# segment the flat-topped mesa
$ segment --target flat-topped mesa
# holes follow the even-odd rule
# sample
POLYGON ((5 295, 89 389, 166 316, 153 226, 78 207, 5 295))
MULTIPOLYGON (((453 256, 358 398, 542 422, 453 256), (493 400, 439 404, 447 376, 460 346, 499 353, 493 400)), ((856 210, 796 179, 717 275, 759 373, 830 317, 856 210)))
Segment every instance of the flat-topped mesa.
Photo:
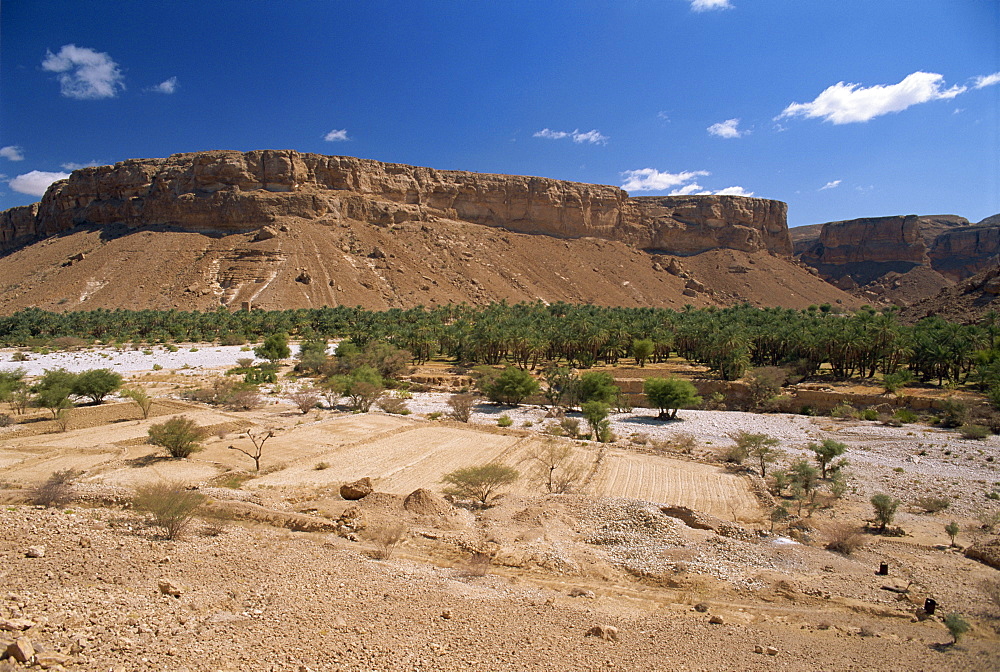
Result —
POLYGON ((240 232, 254 230, 287 216, 336 223, 345 219, 387 225, 410 220, 456 219, 518 232, 570 238, 593 237, 622 241, 643 249, 689 254, 720 247, 785 255, 792 253, 786 225, 787 206, 782 202, 734 196, 690 196, 633 198, 617 187, 530 177, 441 170, 348 157, 304 154, 288 150, 260 150, 251 152, 217 151, 173 155, 164 159, 134 159, 107 166, 80 169, 51 186, 39 204, 0 212, 0 251, 83 225, 171 226, 183 229, 240 232))

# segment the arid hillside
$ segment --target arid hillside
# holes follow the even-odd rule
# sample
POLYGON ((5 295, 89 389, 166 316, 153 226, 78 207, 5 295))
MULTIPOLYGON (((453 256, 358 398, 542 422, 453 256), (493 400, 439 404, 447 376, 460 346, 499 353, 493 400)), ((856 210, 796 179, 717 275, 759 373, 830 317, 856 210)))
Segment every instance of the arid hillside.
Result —
POLYGON ((746 303, 799 308, 816 303, 860 303, 791 260, 784 202, 725 196, 632 198, 616 187, 579 184, 539 178, 443 171, 339 157, 268 151, 188 154, 84 169, 53 185, 40 203, 0 213, 0 311, 11 312, 31 305, 53 310, 108 308, 208 309, 249 305, 272 309, 328 305, 360 305, 375 309, 456 302, 533 301, 589 302, 606 305, 678 307, 746 303))

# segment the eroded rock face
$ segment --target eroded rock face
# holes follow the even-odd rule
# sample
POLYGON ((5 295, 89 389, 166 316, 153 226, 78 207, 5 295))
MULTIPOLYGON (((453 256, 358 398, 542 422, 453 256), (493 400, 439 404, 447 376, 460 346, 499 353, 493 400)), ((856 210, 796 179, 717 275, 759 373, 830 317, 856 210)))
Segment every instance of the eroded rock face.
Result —
POLYGON ((1000 253, 1000 226, 987 220, 974 225, 964 218, 952 215, 921 216, 908 215, 888 217, 866 218, 815 225, 793 230, 794 252, 802 261, 815 269, 824 277, 841 287, 870 285, 889 275, 896 276, 906 274, 919 267, 925 273, 932 271, 940 276, 940 286, 960 281, 996 264, 1000 253))
POLYGON ((733 196, 630 197, 618 187, 568 182, 544 178, 447 171, 347 157, 304 154, 287 150, 266 150, 249 152, 219 151, 173 155, 164 159, 133 159, 110 166, 83 168, 51 186, 40 203, 0 212, 0 251, 79 226, 163 226, 183 229, 231 232, 257 230, 287 216, 337 223, 347 219, 385 227, 408 221, 432 222, 436 218, 454 219, 521 232, 570 238, 593 237, 622 241, 642 248, 689 254, 719 247, 784 255, 792 253, 786 226, 786 204, 777 201, 733 196))

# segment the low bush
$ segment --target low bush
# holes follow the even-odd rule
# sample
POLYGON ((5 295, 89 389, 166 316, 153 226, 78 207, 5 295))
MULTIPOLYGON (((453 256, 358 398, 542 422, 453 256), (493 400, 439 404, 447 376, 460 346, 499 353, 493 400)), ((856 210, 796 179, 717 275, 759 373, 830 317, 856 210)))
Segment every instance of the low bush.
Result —
POLYGON ((380 560, 387 560, 391 558, 397 547, 405 541, 408 532, 406 526, 402 522, 368 529, 367 537, 375 544, 376 548, 373 555, 380 560))
POLYGON ((914 505, 921 509, 926 513, 936 513, 948 508, 951 502, 948 498, 944 497, 925 496, 921 497, 914 501, 914 505))
POLYGON ((990 436, 991 432, 988 428, 982 425, 966 423, 960 426, 958 430, 963 439, 982 440, 990 436))
POLYGON ((185 458, 201 449, 200 443, 205 435, 204 430, 197 425, 194 421, 184 416, 176 416, 162 423, 153 425, 149 428, 148 433, 150 443, 166 448, 169 454, 175 458, 185 458))
POLYGON ((177 483, 160 482, 142 486, 137 489, 132 500, 135 509, 150 515, 152 525, 161 529, 165 538, 174 539, 180 538, 189 527, 206 498, 199 492, 187 489, 183 484, 177 483))
POLYGON ((901 422, 907 424, 911 424, 917 422, 919 419, 919 415, 908 408, 898 408, 892 416, 901 422))
POLYGON ((513 425, 513 421, 508 415, 504 414, 497 419, 497 426, 503 428, 510 427, 513 425))
POLYGON ((409 415, 411 412, 406 403, 405 398, 395 393, 394 395, 381 397, 377 402, 377 406, 383 411, 390 414, 401 415, 409 415))
POLYGON ((74 494, 74 480, 79 476, 80 472, 70 469, 53 472, 47 480, 35 488, 32 492, 30 501, 34 504, 39 506, 59 508, 72 501, 74 494))
POLYGON ((850 555, 856 550, 864 545, 864 538, 860 530, 857 526, 846 523, 833 523, 826 528, 827 543, 825 548, 832 551, 846 555, 850 555))

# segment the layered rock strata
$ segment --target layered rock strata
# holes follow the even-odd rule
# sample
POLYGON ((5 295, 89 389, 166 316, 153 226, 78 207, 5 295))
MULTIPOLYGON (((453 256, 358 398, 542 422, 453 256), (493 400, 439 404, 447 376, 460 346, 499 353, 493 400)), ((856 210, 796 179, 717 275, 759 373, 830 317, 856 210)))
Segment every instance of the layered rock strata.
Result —
POLYGON ((0 212, 0 252, 80 226, 165 226, 187 231, 249 232, 290 217, 336 224, 348 219, 387 227, 408 221, 459 220, 518 232, 568 238, 594 237, 624 242, 642 249, 691 255, 716 247, 791 255, 784 202, 733 196, 632 197, 617 187, 568 182, 544 178, 447 171, 347 157, 306 154, 285 150, 264 150, 251 152, 219 151, 173 155, 164 159, 134 159, 107 166, 80 169, 50 187, 40 203, 0 212))

